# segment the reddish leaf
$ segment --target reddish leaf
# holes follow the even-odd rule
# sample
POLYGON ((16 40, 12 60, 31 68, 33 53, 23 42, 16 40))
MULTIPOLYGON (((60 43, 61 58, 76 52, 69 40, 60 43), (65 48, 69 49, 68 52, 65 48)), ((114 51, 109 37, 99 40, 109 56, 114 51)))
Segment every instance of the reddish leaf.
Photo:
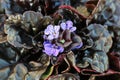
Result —
POLYGON ((109 54, 108 53, 109 58, 110 62, 109 60, 110 64, 110 67, 115 70, 118 71, 120 71, 120 54, 119 56, 120 53, 118 52, 113 52, 109 54))
POLYGON ((76 75, 69 73, 63 73, 65 74, 60 74, 53 76, 52 76, 47 80, 80 80, 76 75))
POLYGON ((88 75, 99 76, 105 76, 109 75, 118 74, 120 75, 120 72, 115 71, 111 69, 110 69, 107 71, 103 73, 99 73, 94 70, 88 69, 83 69, 82 71, 81 69, 81 73, 84 75, 88 75))
POLYGON ((66 9, 70 10, 78 15, 79 15, 79 17, 83 19, 83 20, 87 18, 81 14, 74 8, 70 6, 66 5, 63 5, 58 8, 60 9, 66 9))

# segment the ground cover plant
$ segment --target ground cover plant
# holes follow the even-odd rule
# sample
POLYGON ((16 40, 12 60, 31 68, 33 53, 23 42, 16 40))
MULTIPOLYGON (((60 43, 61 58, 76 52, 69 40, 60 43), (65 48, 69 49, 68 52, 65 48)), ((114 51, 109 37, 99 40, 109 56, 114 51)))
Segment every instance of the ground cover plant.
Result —
POLYGON ((120 0, 0 0, 0 80, 120 80, 120 0))

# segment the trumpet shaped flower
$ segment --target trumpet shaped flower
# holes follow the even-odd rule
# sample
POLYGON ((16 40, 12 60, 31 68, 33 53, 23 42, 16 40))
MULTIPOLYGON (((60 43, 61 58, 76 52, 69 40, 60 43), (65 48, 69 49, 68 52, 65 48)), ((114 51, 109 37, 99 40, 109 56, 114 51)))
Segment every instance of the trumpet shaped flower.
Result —
POLYGON ((53 26, 54 25, 48 25, 44 32, 44 38, 45 40, 43 44, 44 46, 44 52, 50 56, 52 56, 50 55, 56 56, 60 53, 64 51, 65 48, 65 51, 69 51, 73 49, 78 49, 82 47, 83 46, 82 39, 76 34, 74 32, 76 29, 77 28, 73 26, 73 22, 69 20, 65 22, 63 22, 59 25, 55 26, 57 25, 53 26), (61 29, 63 30, 60 30, 61 29))
POLYGON ((48 40, 52 40, 55 39, 59 37, 59 34, 60 26, 58 26, 48 25, 44 32, 45 36, 48 36, 46 37, 48 40))
POLYGON ((43 45, 44 45, 44 49, 43 53, 44 51, 47 55, 52 56, 50 55, 56 56, 60 53, 64 51, 64 48, 61 47, 54 44, 48 43, 50 42, 45 41, 43 45))
POLYGON ((65 22, 62 22, 60 25, 63 31, 64 30, 70 30, 70 32, 74 32, 76 29, 77 28, 73 26, 73 22, 69 20, 65 22))

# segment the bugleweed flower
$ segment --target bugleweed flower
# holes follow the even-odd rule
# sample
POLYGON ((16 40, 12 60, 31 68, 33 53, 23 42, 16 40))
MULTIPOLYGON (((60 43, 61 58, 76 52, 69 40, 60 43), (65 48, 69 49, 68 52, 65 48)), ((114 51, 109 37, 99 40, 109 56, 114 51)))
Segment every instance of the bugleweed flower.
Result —
POLYGON ((58 38, 59 34, 60 26, 58 26, 48 25, 44 32, 45 35, 48 40, 52 40, 58 38))
POLYGON ((56 56, 60 53, 64 51, 64 48, 61 47, 56 45, 57 44, 52 44, 49 42, 45 41, 43 44, 44 45, 44 49, 43 53, 44 51, 47 55, 52 56, 50 55, 56 56))
POLYGON ((67 21, 65 22, 67 23, 63 22, 60 24, 60 25, 63 31, 64 30, 70 30, 70 32, 74 32, 76 29, 77 28, 73 26, 73 22, 69 20, 67 21))
POLYGON ((65 48, 68 48, 69 46, 69 50, 79 48, 81 48, 83 44, 81 38, 76 34, 74 32, 76 29, 77 28, 73 26, 73 22, 69 20, 65 22, 62 22, 60 25, 60 26, 62 29, 63 30, 59 36, 59 39, 57 41, 57 45, 61 46, 65 48))
POLYGON ((81 38, 77 34, 76 35, 74 31, 76 30, 76 27, 73 26, 73 22, 69 20, 65 22, 63 22, 59 25, 55 26, 57 25, 53 26, 54 25, 48 25, 44 32, 44 39, 46 40, 43 45, 44 45, 44 50, 45 48, 44 52, 49 55, 52 56, 50 55, 56 56, 61 52, 65 51, 63 50, 69 51, 69 50, 81 48, 83 45, 81 38), (60 28, 62 29, 60 32, 60 28))

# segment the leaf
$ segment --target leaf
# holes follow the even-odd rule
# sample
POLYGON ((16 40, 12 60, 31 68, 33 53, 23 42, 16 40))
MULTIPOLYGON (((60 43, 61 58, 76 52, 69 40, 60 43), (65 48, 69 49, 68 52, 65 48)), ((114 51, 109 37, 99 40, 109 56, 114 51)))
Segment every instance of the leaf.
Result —
POLYGON ((116 9, 116 6, 114 2, 112 1, 106 1, 106 3, 104 9, 102 10, 102 14, 104 18, 104 19, 108 20, 114 13, 116 9))
POLYGON ((92 46, 92 49, 97 50, 101 50, 105 52, 108 52, 112 46, 113 41, 112 40, 112 36, 111 35, 106 28, 106 27, 100 24, 92 24, 88 26, 87 29, 91 32, 89 33, 88 33, 91 38, 92 38, 94 42, 94 46, 92 46))
POLYGON ((24 32, 19 28, 18 30, 17 25, 9 24, 5 24, 4 26, 4 30, 7 35, 7 41, 12 45, 15 47, 23 47, 29 49, 31 49, 33 45, 32 42, 32 36, 29 35, 25 33, 25 30, 24 32))
POLYGON ((65 74, 60 74, 52 76, 47 80, 81 80, 73 74, 69 73, 63 73, 65 74))
POLYGON ((108 56, 109 56, 110 68, 117 71, 120 71, 120 53, 118 52, 111 52, 113 53, 109 53, 108 56))
POLYGON ((89 63, 85 61, 82 60, 80 63, 77 63, 77 66, 81 68, 87 68, 89 65, 89 63))
POLYGON ((12 49, 14 48, 10 46, 6 46, 5 44, 0 44, 0 54, 1 58, 4 58, 5 62, 6 60, 8 64, 9 63, 11 65, 17 62, 20 56, 18 56, 19 52, 17 49, 12 49))
POLYGON ((4 23, 6 19, 6 16, 4 14, 0 14, 0 43, 3 43, 7 41, 7 37, 5 33, 4 32, 4 23))
POLYGON ((66 55, 66 57, 69 62, 76 70, 76 71, 80 73, 80 69, 76 66, 76 61, 74 53, 71 51, 66 55))
POLYGON ((40 23, 42 26, 46 26, 52 22, 53 21, 51 17, 49 16, 44 16, 42 20, 41 19, 40 23))
POLYGON ((46 54, 42 54, 38 60, 37 62, 33 61, 32 60, 29 64, 31 72, 30 70, 26 76, 25 75, 25 80, 40 80, 42 76, 43 79, 44 77, 44 75, 42 74, 46 73, 45 76, 48 77, 51 73, 51 72, 49 74, 49 68, 50 70, 51 71, 52 68, 51 68, 48 67, 50 63, 50 57, 46 54), (48 70, 48 73, 45 71, 48 70), (48 74, 48 75, 47 76, 47 74, 48 74))
POLYGON ((25 80, 40 80, 40 79, 42 75, 46 70, 46 67, 43 68, 43 69, 35 71, 33 71, 27 72, 29 73, 25 76, 25 80))
POLYGON ((55 66, 52 66, 47 68, 45 73, 43 73, 40 79, 41 80, 47 80, 49 76, 53 73, 54 67, 55 66))
POLYGON ((94 46, 93 48, 97 50, 103 50, 104 52, 108 52, 109 50, 112 46, 112 44, 113 42, 111 37, 107 38, 103 37, 104 38, 100 38, 100 39, 95 41, 94 46))
POLYGON ((81 72, 81 74, 86 75, 87 75, 100 76, 100 77, 105 76, 116 74, 120 75, 120 72, 115 71, 110 69, 108 71, 101 73, 96 72, 95 70, 87 69, 82 69, 81 72))
MULTIPOLYGON (((73 7, 68 5, 62 5, 58 8, 61 9, 68 9, 68 10, 73 12, 73 13, 78 15, 79 17, 80 18, 84 20, 86 20, 86 17, 84 16, 80 13, 73 7)), ((64 13, 63 15, 65 16, 64 13)), ((73 17, 72 15, 71 17, 73 17)))
POLYGON ((24 10, 30 11, 29 10, 33 11, 37 11, 38 10, 39 12, 38 7, 40 4, 41 3, 42 5, 42 1, 37 0, 33 1, 23 0, 25 1, 17 0, 13 1, 24 10))
POLYGON ((24 23, 29 23, 33 26, 36 26, 43 17, 43 15, 41 13, 32 11, 27 11, 23 13, 23 19, 24 23))
POLYGON ((10 0, 0 0, 0 13, 5 13, 8 14, 10 12, 6 10, 10 9, 10 0), (4 12, 4 11, 5 11, 6 12, 4 12))
POLYGON ((50 56, 49 56, 46 54, 42 54, 38 61, 42 64, 44 65, 42 66, 48 66, 50 63, 50 56))
POLYGON ((30 61, 29 64, 28 64, 31 71, 40 70, 44 68, 47 68, 49 66, 50 62, 50 57, 46 54, 43 53, 37 60, 38 61, 30 61))
POLYGON ((18 54, 15 50, 10 47, 6 47, 8 48, 4 47, 2 48, 6 48, 5 49, 5 53, 1 53, 4 54, 4 55, 10 62, 15 60, 16 62, 17 60, 18 54))
POLYGON ((67 68, 63 71, 60 73, 65 73, 69 71, 70 71, 71 67, 69 62, 68 61, 66 57, 64 57, 64 60, 67 64, 67 68))
POLYGON ((81 37, 74 33, 72 35, 72 43, 70 49, 76 49, 77 47, 80 48, 84 45, 83 44, 81 37))
MULTIPOLYGON (((44 78, 43 74, 46 72, 47 68, 47 66, 42 66, 41 68, 35 71, 33 71, 27 72, 29 73, 25 76, 25 80, 41 80, 41 77, 44 78)), ((47 77, 52 73, 48 73, 49 74, 44 76, 47 77)))
POLYGON ((79 13, 86 17, 88 17, 90 14, 90 12, 88 12, 87 7, 80 5, 78 7, 77 5, 76 11, 77 9, 79 13))
POLYGON ((28 71, 26 67, 21 63, 19 64, 18 64, 14 67, 12 72, 9 77, 8 80, 24 80, 24 78, 28 71))
POLYGON ((29 65, 31 70, 36 70, 43 66, 44 65, 39 62, 31 61, 30 60, 29 65))
MULTIPOLYGON (((110 23, 111 23, 111 25, 108 24, 109 26, 115 26, 115 28, 117 27, 118 29, 120 25, 119 21, 120 22, 120 17, 119 17, 120 15, 119 14, 120 14, 120 11, 119 8, 120 8, 120 5, 119 5, 120 3, 119 3, 120 2, 119 0, 118 1, 115 1, 115 7, 116 9, 115 9, 115 12, 109 20, 110 23)), ((113 27, 114 28, 114 27, 113 27)), ((116 29, 115 30, 116 30, 116 29)))
POLYGON ((7 36, 3 33, 1 33, 0 36, 0 43, 8 42, 7 41, 7 36))
POLYGON ((108 57, 105 52, 101 51, 95 51, 93 57, 94 58, 84 57, 83 59, 88 62, 89 62, 93 70, 94 70, 98 72, 102 73, 108 70, 109 62, 108 61, 108 57))
POLYGON ((0 59, 0 69, 1 69, 10 65, 8 62, 2 59, 0 59))
POLYGON ((10 73, 10 68, 9 67, 5 67, 7 68, 0 69, 0 79, 3 80, 7 80, 8 77, 10 73))

